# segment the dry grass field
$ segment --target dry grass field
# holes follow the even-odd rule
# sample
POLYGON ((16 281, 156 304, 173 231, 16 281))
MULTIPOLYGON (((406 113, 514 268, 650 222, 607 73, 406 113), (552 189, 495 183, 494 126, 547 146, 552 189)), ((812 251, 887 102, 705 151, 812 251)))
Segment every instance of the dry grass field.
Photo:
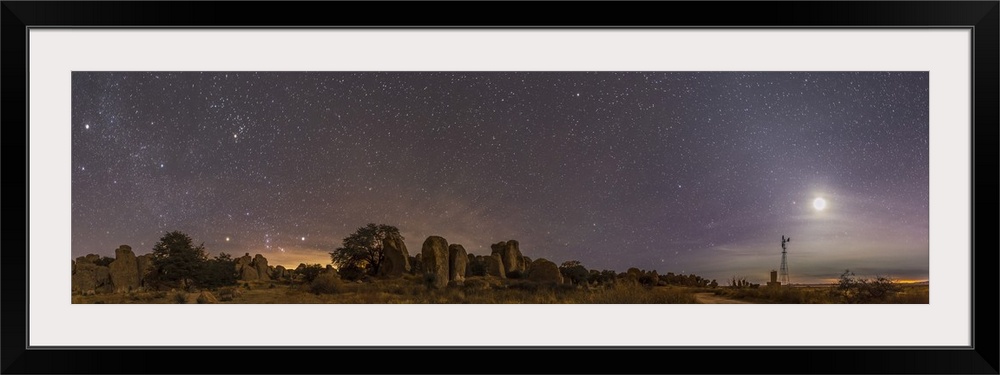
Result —
MULTIPOLYGON (((242 282, 237 286, 208 290, 217 301, 199 301, 200 292, 168 291, 147 291, 118 294, 72 295, 72 302, 82 304, 169 304, 182 303, 281 304, 560 304, 680 304, 713 303, 817 304, 853 303, 836 292, 836 284, 786 287, 734 288, 729 287, 707 288, 675 286, 647 286, 625 282, 596 287, 537 283, 525 280, 484 277, 470 277, 461 286, 453 285, 443 289, 434 289, 423 284, 420 276, 407 275, 400 279, 377 280, 362 283, 320 278, 311 284, 284 282, 242 282)), ((925 284, 900 284, 900 291, 877 301, 862 303, 929 304, 929 286, 925 284)))
MULTIPOLYGON (((461 286, 450 286, 444 289, 432 289, 422 284, 419 277, 408 275, 403 278, 361 283, 337 282, 326 291, 317 293, 315 288, 309 284, 243 282, 241 286, 220 288, 210 292, 222 303, 247 304, 542 304, 565 303, 590 304, 681 304, 696 303, 692 289, 683 287, 649 287, 636 284, 619 283, 605 287, 590 288, 581 286, 541 284, 523 280, 503 280, 495 278, 471 277, 461 286)), ((200 292, 160 291, 147 291, 121 294, 72 295, 73 303, 143 303, 147 304, 180 303, 196 304, 200 292)))
MULTIPOLYGON (((719 288, 712 291, 717 296, 754 303, 789 304, 827 304, 860 303, 865 302, 855 302, 837 293, 835 284, 821 286, 817 285, 808 286, 744 288, 739 289, 729 288, 719 288)), ((876 301, 866 303, 904 304, 929 304, 929 286, 925 284, 899 284, 900 291, 876 301)))

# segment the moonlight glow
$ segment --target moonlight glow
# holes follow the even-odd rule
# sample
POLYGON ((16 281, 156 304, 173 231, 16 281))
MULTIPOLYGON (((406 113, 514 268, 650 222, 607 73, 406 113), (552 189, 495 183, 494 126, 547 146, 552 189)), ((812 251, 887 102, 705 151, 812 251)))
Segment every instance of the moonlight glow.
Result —
POLYGON ((822 198, 816 198, 813 202, 813 206, 817 211, 821 211, 825 209, 827 205, 826 200, 822 198))

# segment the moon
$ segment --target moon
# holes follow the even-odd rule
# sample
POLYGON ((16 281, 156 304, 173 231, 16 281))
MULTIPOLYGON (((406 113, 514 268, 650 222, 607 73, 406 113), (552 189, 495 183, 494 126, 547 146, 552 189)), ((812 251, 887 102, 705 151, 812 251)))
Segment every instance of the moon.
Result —
POLYGON ((826 200, 822 198, 815 198, 813 202, 813 206, 817 211, 821 211, 825 209, 827 204, 826 200))

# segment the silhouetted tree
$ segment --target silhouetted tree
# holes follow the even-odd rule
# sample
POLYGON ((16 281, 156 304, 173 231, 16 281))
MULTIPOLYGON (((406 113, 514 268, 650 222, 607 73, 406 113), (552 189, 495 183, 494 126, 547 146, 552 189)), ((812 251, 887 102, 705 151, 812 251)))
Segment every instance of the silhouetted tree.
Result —
POLYGON ((578 284, 576 285, 587 283, 590 273, 579 261, 573 260, 563 262, 559 269, 562 276, 571 280, 573 284, 578 284))
POLYGON ((196 275, 195 280, 195 284, 200 287, 209 288, 214 288, 236 284, 237 280, 237 274, 235 268, 236 262, 228 253, 221 253, 214 258, 201 263, 200 270, 196 275))
POLYGON ((155 271, 155 278, 157 282, 165 284, 176 285, 183 287, 190 287, 193 283, 203 272, 203 263, 208 260, 203 245, 193 246, 192 239, 186 234, 179 231, 167 232, 154 246, 152 254, 152 261, 155 271))
POLYGON ((295 270, 295 272, 300 274, 306 283, 310 283, 324 270, 323 266, 319 264, 315 264, 307 265, 302 262, 295 270))
POLYGON ((370 275, 376 275, 384 259, 384 240, 394 237, 403 240, 397 227, 388 225, 371 223, 366 226, 358 228, 354 233, 343 239, 342 246, 330 253, 333 262, 339 270, 361 270, 370 275))

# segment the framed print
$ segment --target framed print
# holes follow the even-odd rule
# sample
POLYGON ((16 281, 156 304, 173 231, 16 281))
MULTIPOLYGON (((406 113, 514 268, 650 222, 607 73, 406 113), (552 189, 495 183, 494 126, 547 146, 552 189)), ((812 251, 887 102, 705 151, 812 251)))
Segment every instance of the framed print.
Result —
POLYGON ((13 373, 160 372, 408 372, 997 373, 995 258, 993 237, 976 236, 995 176, 997 111, 997 2, 689 2, 573 5, 589 17, 570 25, 516 3, 392 4, 394 14, 440 14, 396 23, 375 16, 384 4, 225 2, 171 3, 3 2, 5 102, 10 104, 3 123, 25 131, 25 231, 8 229, 4 268, 4 371, 13 373), (525 363, 553 363, 531 370, 491 367, 444 370, 423 358, 427 351, 451 352, 479 362, 514 353, 525 363), (358 354, 375 360, 289 368, 295 364, 358 354), (457 21, 444 15, 492 13, 504 21, 457 21), (611 352, 623 361, 580 361, 584 351, 611 352), (766 15, 752 20, 717 14, 717 9, 766 15), (783 361, 788 355, 809 356, 808 364, 783 361), (209 365, 195 369, 177 355, 209 365), (269 359, 217 361, 219 356, 269 359))

